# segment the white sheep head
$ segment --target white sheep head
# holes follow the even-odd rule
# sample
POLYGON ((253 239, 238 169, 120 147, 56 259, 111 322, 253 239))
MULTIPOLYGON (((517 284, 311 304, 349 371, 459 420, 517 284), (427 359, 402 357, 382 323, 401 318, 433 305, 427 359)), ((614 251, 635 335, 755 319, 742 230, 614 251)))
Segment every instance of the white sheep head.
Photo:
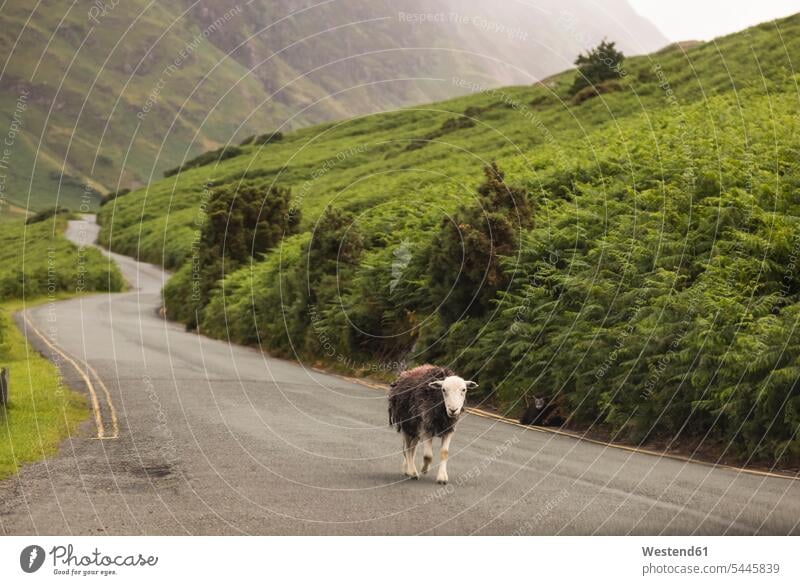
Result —
POLYGON ((429 383, 430 388, 440 390, 443 395, 444 403, 447 413, 450 418, 455 418, 459 416, 463 410, 467 390, 476 388, 479 384, 470 380, 465 380, 458 376, 450 376, 442 380, 437 380, 429 383))

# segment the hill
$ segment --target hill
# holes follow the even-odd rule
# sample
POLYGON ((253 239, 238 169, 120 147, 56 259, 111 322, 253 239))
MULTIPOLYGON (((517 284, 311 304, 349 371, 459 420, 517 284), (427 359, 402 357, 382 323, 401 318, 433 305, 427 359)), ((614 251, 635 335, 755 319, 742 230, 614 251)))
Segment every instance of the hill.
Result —
POLYGON ((800 458, 800 367, 795 323, 800 311, 800 278, 795 271, 800 210, 798 188, 797 78, 792 64, 800 54, 800 15, 687 48, 679 45, 648 56, 625 59, 620 78, 571 96, 574 71, 563 72, 535 85, 483 90, 469 78, 453 79, 478 93, 444 102, 315 126, 287 134, 280 142, 246 146, 238 156, 189 170, 108 203, 101 213, 103 241, 114 249, 178 270, 164 293, 169 313, 208 334, 345 369, 388 376, 399 363, 434 361, 449 364, 481 383, 480 398, 514 415, 535 395, 547 395, 578 428, 601 426, 618 439, 715 449, 720 456, 785 464, 800 458))
POLYGON ((355 0, 311 3, 294 0, 214 1, 183 1, 169 5, 140 1, 105 3, 83 0, 68 5, 50 1, 33 4, 12 0, 0 8, 0 43, 9 50, 0 75, 0 127, 14 131, 8 177, 1 186, 9 200, 26 209, 42 209, 58 203, 77 210, 82 204, 93 209, 102 194, 149 183, 164 171, 199 153, 260 133, 452 97, 469 90, 449 82, 454 75, 472 78, 490 86, 528 82, 564 68, 579 51, 603 34, 614 34, 630 52, 647 52, 667 42, 656 30, 620 0, 611 12, 599 11, 589 0, 571 0, 535 8, 518 3, 500 9, 478 2, 404 0, 400 2, 355 0))

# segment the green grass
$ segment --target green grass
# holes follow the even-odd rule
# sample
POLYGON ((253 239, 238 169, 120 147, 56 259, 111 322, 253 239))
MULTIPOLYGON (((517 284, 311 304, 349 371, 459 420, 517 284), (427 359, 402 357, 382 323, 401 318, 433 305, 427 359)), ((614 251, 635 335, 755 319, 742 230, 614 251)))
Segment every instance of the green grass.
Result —
POLYGON ((504 88, 440 103, 302 129, 262 148, 246 146, 241 156, 195 168, 118 199, 103 208, 101 239, 112 248, 178 270, 166 299, 185 299, 192 280, 192 245, 203 224, 202 206, 209 186, 232 188, 245 177, 290 188, 303 220, 301 232, 216 284, 199 319, 203 332, 258 346, 279 354, 323 361, 340 356, 356 370, 401 360, 446 362, 482 384, 479 397, 515 415, 533 393, 553 396, 578 427, 600 426, 633 443, 715 444, 722 456, 784 464, 800 462, 800 348, 795 322, 800 314, 800 279, 795 270, 800 229, 800 128, 797 121, 800 14, 683 50, 679 46, 624 62, 625 75, 616 90, 576 103, 568 93, 575 74, 569 71, 529 87, 504 88), (518 254, 504 260, 512 284, 496 296, 490 313, 473 313, 453 323, 443 322, 430 268, 431 246, 443 220, 474 202, 483 164, 496 159, 508 182, 526 189, 533 209, 533 227, 520 230, 518 254), (347 211, 364 246, 357 263, 326 273, 317 266, 305 267, 305 255, 317 220, 329 204, 347 211))
POLYGON ((5 410, 0 407, 0 480, 19 471, 20 466, 55 454, 61 442, 76 432, 78 425, 88 417, 90 411, 86 398, 63 384, 57 368, 35 351, 27 342, 22 334, 10 321, 9 315, 23 307, 20 300, 0 303, 0 365, 10 369, 9 402, 5 410))

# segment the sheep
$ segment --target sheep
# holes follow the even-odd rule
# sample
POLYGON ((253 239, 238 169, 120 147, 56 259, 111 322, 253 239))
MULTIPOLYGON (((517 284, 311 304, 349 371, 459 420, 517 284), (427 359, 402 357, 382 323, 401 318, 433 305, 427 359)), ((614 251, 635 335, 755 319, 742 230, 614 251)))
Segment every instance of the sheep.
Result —
POLYGON ((553 400, 534 396, 534 401, 528 407, 520 419, 520 423, 526 425, 551 426, 562 426, 566 420, 557 413, 558 406, 553 400))
POLYGON ((403 437, 403 449, 404 453, 402 472, 407 478, 420 479, 414 462, 417 444, 421 440, 423 444, 423 474, 428 473, 433 457, 433 437, 441 437, 440 463, 436 481, 441 484, 448 483, 447 464, 450 443, 457 422, 463 410, 467 390, 479 386, 474 381, 464 380, 448 368, 429 365, 423 365, 401 373, 395 382, 391 384, 389 394, 389 421, 403 437))

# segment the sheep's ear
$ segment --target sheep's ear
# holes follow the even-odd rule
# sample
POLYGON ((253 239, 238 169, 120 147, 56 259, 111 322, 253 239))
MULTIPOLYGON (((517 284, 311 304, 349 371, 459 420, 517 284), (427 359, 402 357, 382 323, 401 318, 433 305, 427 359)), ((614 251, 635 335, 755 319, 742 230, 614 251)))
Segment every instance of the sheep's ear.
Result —
POLYGON ((470 380, 465 382, 466 384, 467 389, 473 389, 478 387, 478 383, 470 380))
POLYGON ((428 388, 441 390, 443 386, 443 381, 441 380, 436 380, 431 382, 428 384, 428 388))

